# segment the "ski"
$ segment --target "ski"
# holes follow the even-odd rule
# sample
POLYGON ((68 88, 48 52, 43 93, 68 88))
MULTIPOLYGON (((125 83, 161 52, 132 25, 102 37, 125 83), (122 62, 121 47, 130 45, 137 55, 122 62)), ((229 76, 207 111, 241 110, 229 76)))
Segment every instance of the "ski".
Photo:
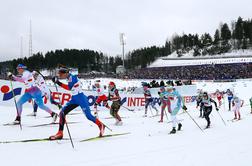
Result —
POLYGON ((227 120, 230 122, 237 122, 242 120, 244 118, 240 119, 233 119, 227 120))
MULTIPOLYGON (((47 123, 35 125, 29 126, 27 127, 37 127, 48 126, 53 125, 57 125, 60 123, 56 122, 58 123, 47 123)), ((73 124, 78 123, 80 122, 68 122, 68 124, 73 124)))
MULTIPOLYGON (((0 144, 4 144, 17 143, 21 143, 36 142, 51 141, 53 141, 48 138, 37 138, 39 139, 34 139, 20 140, 6 141, 0 141, 0 144)), ((67 139, 61 139, 64 140, 69 140, 67 139)))
POLYGON ((20 124, 18 123, 10 122, 12 123, 6 123, 2 125, 4 126, 16 126, 20 124))
POLYGON ((99 136, 86 139, 79 141, 82 142, 93 141, 98 140, 109 137, 120 136, 126 135, 131 133, 129 132, 125 133, 123 133, 111 134, 105 135, 101 137, 99 137, 99 136))
POLYGON ((158 115, 154 115, 148 117, 151 118, 152 118, 160 116, 159 114, 158 115))

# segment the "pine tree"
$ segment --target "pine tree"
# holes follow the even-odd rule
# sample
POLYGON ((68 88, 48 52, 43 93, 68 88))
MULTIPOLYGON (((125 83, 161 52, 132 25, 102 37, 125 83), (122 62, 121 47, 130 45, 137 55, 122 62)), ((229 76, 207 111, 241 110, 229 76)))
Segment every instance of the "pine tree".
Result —
POLYGON ((234 37, 237 41, 237 45, 238 49, 240 49, 242 44, 242 40, 244 35, 243 30, 243 21, 241 17, 239 17, 235 25, 234 36, 234 37))
POLYGON ((214 38, 214 43, 213 41, 214 45, 217 45, 218 47, 220 40, 220 33, 218 29, 215 31, 214 38))
POLYGON ((225 23, 224 23, 221 29, 221 38, 222 40, 227 42, 227 41, 231 39, 231 32, 227 24, 225 23))

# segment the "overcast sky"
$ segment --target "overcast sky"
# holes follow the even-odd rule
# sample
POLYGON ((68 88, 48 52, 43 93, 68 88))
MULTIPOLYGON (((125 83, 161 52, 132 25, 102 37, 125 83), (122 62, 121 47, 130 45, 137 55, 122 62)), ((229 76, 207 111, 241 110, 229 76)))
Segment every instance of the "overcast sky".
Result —
POLYGON ((97 50, 112 56, 122 53, 119 41, 119 33, 124 32, 127 38, 126 52, 142 47, 154 45, 163 45, 166 39, 170 37, 176 32, 179 34, 186 33, 199 33, 210 32, 212 35, 221 22, 225 22, 229 23, 233 20, 235 20, 240 16, 245 19, 252 18, 252 0, 0 0, 0 61, 20 57, 20 39, 23 35, 23 52, 24 56, 28 56, 29 31, 29 20, 32 19, 33 43, 33 52, 44 52, 57 49, 71 48, 84 49, 82 48, 97 50))

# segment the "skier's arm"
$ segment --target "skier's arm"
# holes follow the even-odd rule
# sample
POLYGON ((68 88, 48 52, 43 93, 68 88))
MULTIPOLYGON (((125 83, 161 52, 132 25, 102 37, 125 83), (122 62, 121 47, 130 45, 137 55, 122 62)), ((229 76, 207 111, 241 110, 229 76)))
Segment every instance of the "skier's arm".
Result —
POLYGON ((214 102, 215 107, 217 111, 219 110, 217 106, 217 103, 211 98, 210 100, 213 104, 214 102))
POLYGON ((177 96, 179 100, 179 102, 183 103, 182 104, 182 108, 183 110, 187 110, 187 107, 185 106, 185 102, 183 97, 177 92, 177 96))
POLYGON ((202 100, 203 99, 201 99, 197 101, 197 107, 201 104, 202 100))
POLYGON ((118 90, 116 88, 115 92, 115 96, 114 97, 110 97, 111 100, 119 100, 120 98, 118 90))
POLYGON ((52 80, 53 82, 61 87, 66 90, 70 90, 69 86, 68 85, 63 83, 59 81, 57 77, 53 77, 52 80))
POLYGON ((25 79, 23 77, 19 77, 14 75, 12 75, 12 79, 15 81, 17 81, 23 83, 25 82, 25 79))

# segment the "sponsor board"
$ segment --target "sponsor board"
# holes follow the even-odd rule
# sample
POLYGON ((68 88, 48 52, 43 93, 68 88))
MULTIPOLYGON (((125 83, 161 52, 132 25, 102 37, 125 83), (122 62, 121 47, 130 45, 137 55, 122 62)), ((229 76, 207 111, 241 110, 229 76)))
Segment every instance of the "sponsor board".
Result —
MULTIPOLYGON (((0 95, 0 104, 3 105, 13 106, 14 105, 13 98, 14 94, 15 94, 16 99, 18 100, 22 94, 24 94, 25 89, 23 85, 22 84, 17 82, 13 82, 14 93, 12 91, 10 87, 10 82, 5 80, 0 80, 0 86, 1 90, 0 95)), ((130 94, 122 93, 120 94, 121 98, 121 103, 122 105, 130 108, 131 107, 144 107, 145 103, 145 100, 143 94, 130 94)), ((52 97, 55 101, 59 101, 63 105, 67 103, 71 98, 71 94, 70 91, 67 91, 59 87, 57 92, 55 88, 56 87, 53 87, 49 86, 51 91, 52 91, 52 97)), ((97 98, 96 93, 93 91, 87 91, 83 90, 83 93, 87 96, 88 100, 90 106, 93 106, 97 98)), ((185 100, 185 103, 190 103, 195 102, 196 96, 183 96, 185 100)), ((155 105, 160 105, 160 100, 157 93, 153 93, 153 101, 155 105)), ((45 97, 44 99, 44 103, 48 105, 51 105, 45 97)), ((32 105, 28 103, 24 106, 30 105, 31 106, 32 105)))

